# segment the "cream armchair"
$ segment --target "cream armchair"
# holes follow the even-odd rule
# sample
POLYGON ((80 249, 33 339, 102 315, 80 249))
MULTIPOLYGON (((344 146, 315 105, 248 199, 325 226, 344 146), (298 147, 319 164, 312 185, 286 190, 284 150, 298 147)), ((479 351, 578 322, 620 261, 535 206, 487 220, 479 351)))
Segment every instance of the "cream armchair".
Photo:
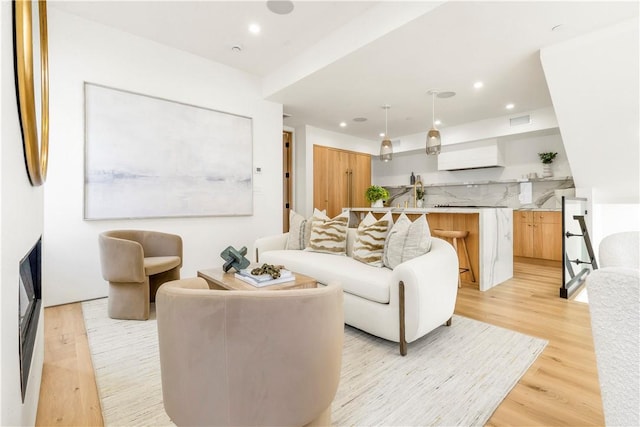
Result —
POLYGON ((342 302, 342 288, 338 285, 310 289, 241 291, 211 290, 202 278, 193 278, 164 283, 157 292, 156 306, 163 398, 166 412, 176 425, 239 426, 281 426, 330 425, 331 404, 339 385, 344 330, 342 302))
POLYGON ((182 265, 182 238, 176 235, 152 231, 132 230, 115 230, 101 233, 99 237, 99 247, 102 275, 109 283, 108 313, 110 318, 120 319, 145 320, 149 318, 149 303, 155 299, 156 290, 162 283, 180 278, 180 269, 182 265))
POLYGON ((640 232, 623 232, 610 235, 602 240, 599 246, 599 263, 601 268, 590 273, 586 280, 593 337, 604 412, 605 422, 607 426, 640 426, 640 383, 638 375, 640 338, 640 232))

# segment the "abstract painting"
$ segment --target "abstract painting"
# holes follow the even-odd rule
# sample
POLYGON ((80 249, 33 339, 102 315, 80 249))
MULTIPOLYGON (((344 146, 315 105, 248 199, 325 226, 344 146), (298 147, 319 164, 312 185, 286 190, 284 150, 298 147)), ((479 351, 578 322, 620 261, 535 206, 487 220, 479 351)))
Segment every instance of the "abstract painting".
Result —
POLYGON ((252 118, 241 116, 92 84, 85 82, 85 195, 84 218, 88 220, 130 218, 220 216, 252 215, 253 211, 252 166, 252 118))

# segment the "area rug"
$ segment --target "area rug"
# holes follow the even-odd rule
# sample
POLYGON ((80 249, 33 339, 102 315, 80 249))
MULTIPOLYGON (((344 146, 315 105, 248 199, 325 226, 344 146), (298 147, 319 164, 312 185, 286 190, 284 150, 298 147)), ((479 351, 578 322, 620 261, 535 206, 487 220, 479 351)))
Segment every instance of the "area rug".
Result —
MULTIPOLYGON (((500 403, 544 349, 547 341, 456 315, 451 327, 442 326, 419 340, 409 344, 407 357, 399 356, 398 344, 377 338, 346 325, 341 381, 332 408, 333 424, 339 426, 461 426, 484 425, 500 403)), ((82 303, 89 344, 100 398, 105 426, 173 426, 163 409, 155 314, 153 304, 150 321, 113 320, 107 317, 107 299, 99 299, 82 303)))

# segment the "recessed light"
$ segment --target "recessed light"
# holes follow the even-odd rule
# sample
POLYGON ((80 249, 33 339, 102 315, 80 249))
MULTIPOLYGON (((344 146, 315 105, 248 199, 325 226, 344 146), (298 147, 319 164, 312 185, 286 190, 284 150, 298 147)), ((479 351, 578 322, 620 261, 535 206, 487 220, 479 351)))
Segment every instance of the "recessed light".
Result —
POLYGON ((510 110, 511 109, 512 109, 516 106, 512 103, 510 103, 506 105, 505 108, 510 110))
POLYGON ((384 132, 380 132, 379 135, 380 137, 384 137, 385 135, 385 133, 384 132))
POLYGON ((293 11, 295 5, 291 1, 285 0, 269 0, 266 2, 269 10, 274 13, 281 15, 287 14, 293 11))
POLYGON ((563 24, 556 24, 558 25, 554 25, 551 29, 552 31, 556 31, 563 30, 564 28, 563 24))
POLYGON ((483 82, 479 81, 478 81, 474 83, 473 87, 477 89, 482 88, 484 86, 483 82))
POLYGON ((342 127, 346 127, 347 125, 347 123, 345 122, 340 122, 339 126, 342 127))
POLYGON ((436 125, 440 125, 442 124, 441 120, 435 120, 434 124, 436 125))
POLYGON ((368 120, 366 117, 356 117, 352 119, 354 122, 364 122, 368 120))
POLYGON ((242 51, 242 46, 240 45, 235 45, 231 47, 232 52, 238 53, 242 51))
POLYGON ((250 32, 253 34, 259 34, 261 30, 261 28, 258 24, 254 23, 251 23, 248 28, 249 32, 250 32))

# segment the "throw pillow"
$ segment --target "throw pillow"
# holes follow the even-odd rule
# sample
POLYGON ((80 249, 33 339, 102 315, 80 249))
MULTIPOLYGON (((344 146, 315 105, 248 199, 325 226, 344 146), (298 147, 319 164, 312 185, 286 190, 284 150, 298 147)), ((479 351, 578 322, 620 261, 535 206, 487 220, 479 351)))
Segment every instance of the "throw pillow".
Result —
POLYGON ((369 212, 359 225, 356 234, 352 257, 356 260, 376 267, 383 267, 383 256, 386 238, 393 223, 391 212, 387 212, 379 221, 369 212))
POLYGON ((431 249, 431 236, 429 226, 424 213, 412 223, 403 212, 390 231, 385 244, 383 261, 385 266, 392 269, 404 262, 426 253, 431 249))
POLYGON ((346 211, 332 219, 320 220, 312 220, 311 231, 309 244, 304 250, 341 255, 346 255, 346 248, 349 213, 350 212, 346 211))
POLYGON ((305 228, 307 221, 305 217, 297 213, 291 209, 290 213, 289 226, 289 232, 285 249, 290 250, 299 250, 304 249, 305 241, 305 228))
POLYGON ((315 218, 324 218, 328 219, 324 211, 320 211, 315 208, 313 216, 308 219, 306 219, 300 214, 292 210, 290 211, 289 232, 286 244, 285 249, 290 250, 302 250, 308 245, 311 229, 311 221, 315 218))
POLYGON ((310 241, 311 235, 312 225, 314 221, 323 221, 331 219, 326 215, 326 210, 321 211, 314 207, 314 211, 311 217, 306 221, 305 227, 304 248, 308 247, 310 241))

